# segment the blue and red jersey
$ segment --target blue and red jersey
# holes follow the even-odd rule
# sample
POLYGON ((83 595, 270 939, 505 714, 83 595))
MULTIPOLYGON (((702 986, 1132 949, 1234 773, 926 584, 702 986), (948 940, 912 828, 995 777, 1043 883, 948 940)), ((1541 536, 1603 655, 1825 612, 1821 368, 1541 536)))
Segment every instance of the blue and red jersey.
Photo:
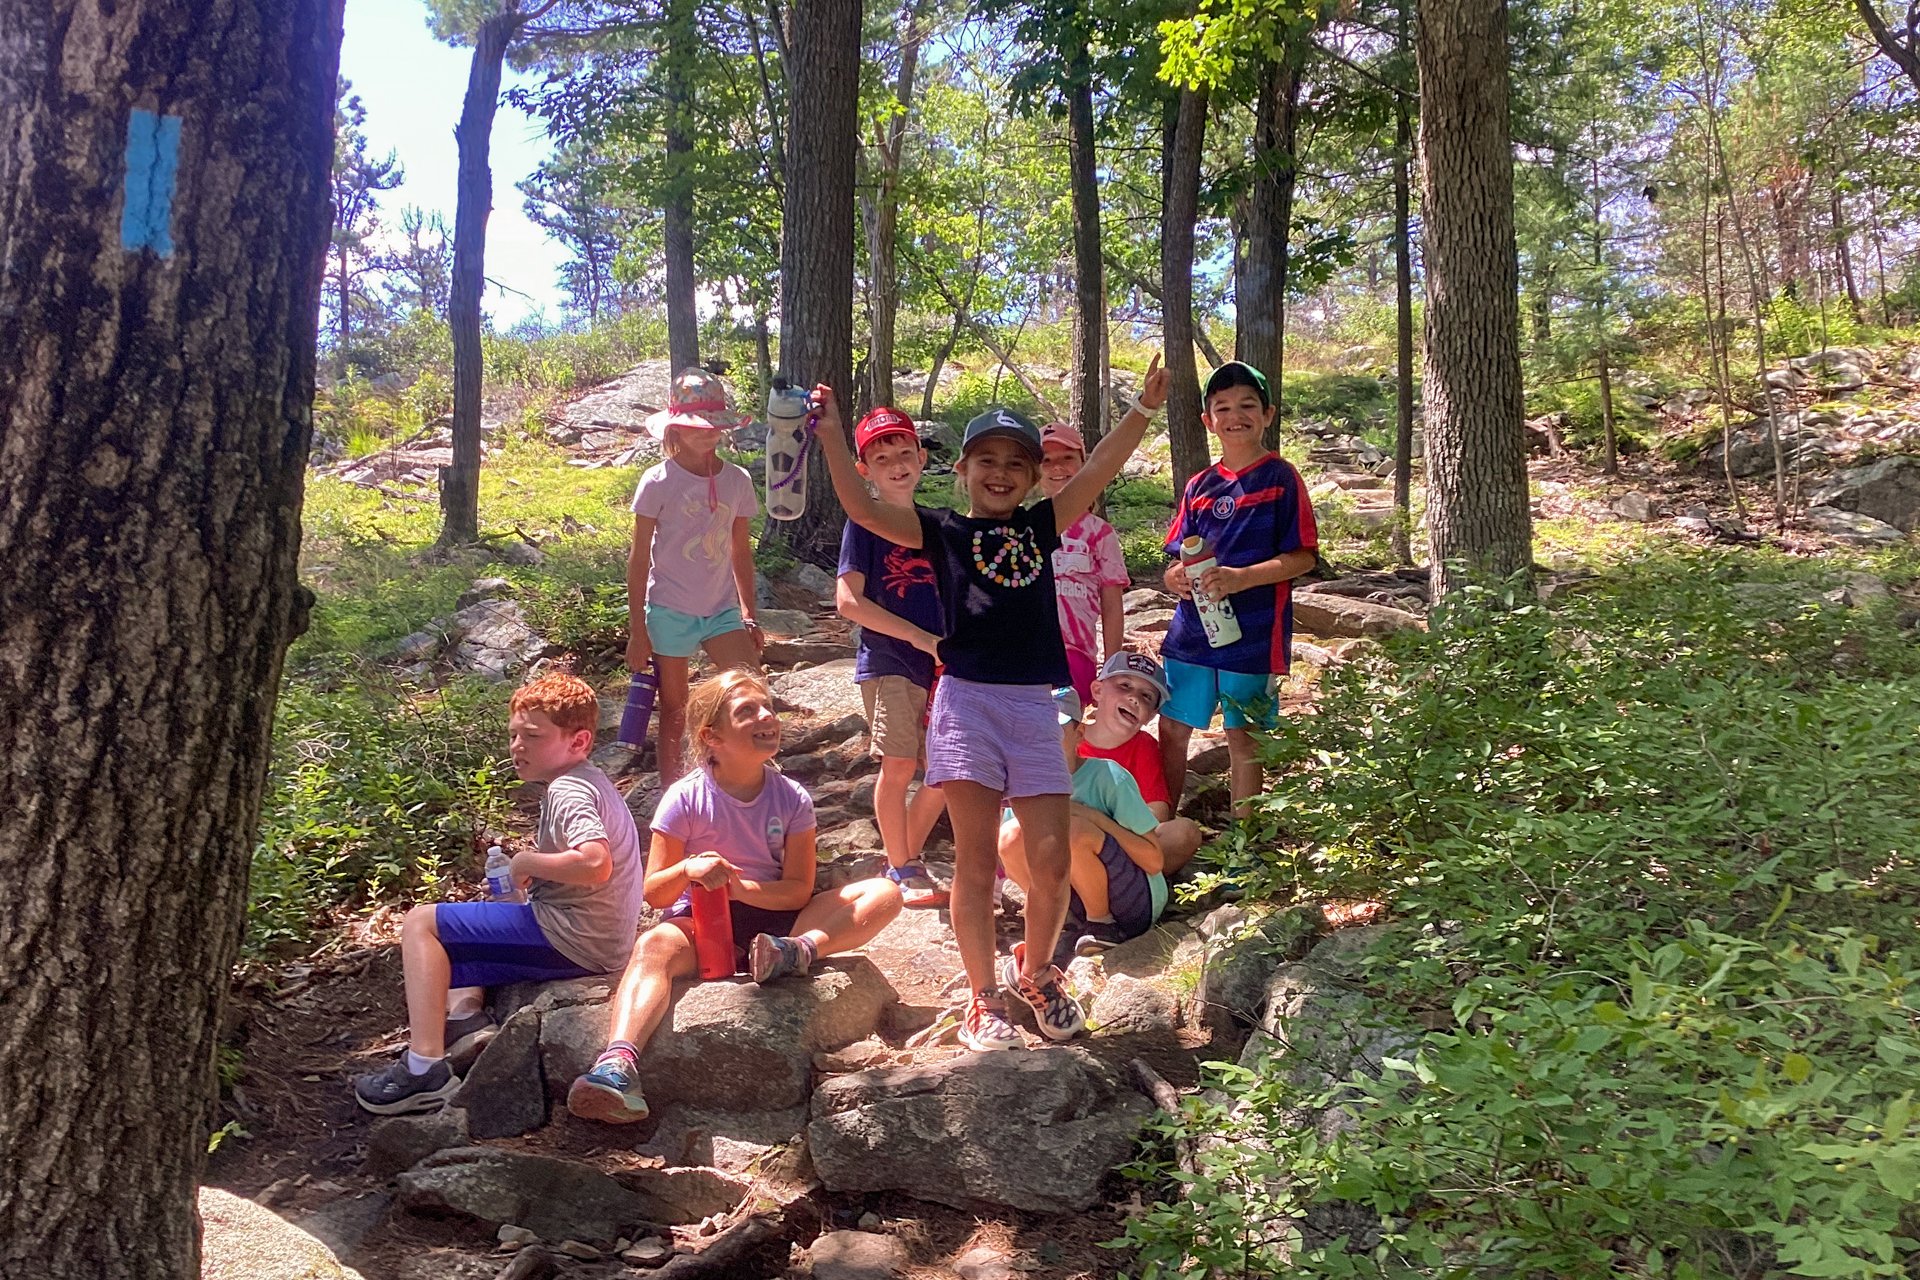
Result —
MULTIPOLYGON (((1204 539, 1221 566, 1243 567, 1269 560, 1282 553, 1317 548, 1317 529, 1310 499, 1297 469, 1276 454, 1269 453, 1238 473, 1218 462, 1193 476, 1188 482, 1166 538, 1165 551, 1176 559, 1183 539, 1196 535, 1204 539)), ((1193 602, 1180 601, 1161 654, 1195 665, 1246 674, 1286 673, 1289 668, 1292 625, 1290 581, 1234 592, 1229 598, 1243 635, 1233 644, 1216 649, 1209 644, 1193 602)))

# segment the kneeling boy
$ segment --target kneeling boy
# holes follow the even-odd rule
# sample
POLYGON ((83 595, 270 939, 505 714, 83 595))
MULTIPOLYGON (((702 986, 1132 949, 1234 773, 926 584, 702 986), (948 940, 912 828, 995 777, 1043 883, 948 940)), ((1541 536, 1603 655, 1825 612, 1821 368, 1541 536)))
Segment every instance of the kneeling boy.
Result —
POLYGON ((484 988, 516 982, 557 980, 609 972, 626 964, 643 896, 638 833, 625 801, 606 775, 588 762, 600 709, 594 688, 572 675, 555 673, 538 677, 515 692, 510 703, 510 751, 517 775, 525 781, 547 783, 533 847, 513 855, 511 873, 529 892, 529 902, 488 901, 416 905, 406 915, 400 934, 409 1022, 409 1048, 386 1070, 359 1076, 353 1084, 359 1107, 381 1115, 431 1110, 442 1105, 460 1086, 446 1058, 491 1030, 492 1020, 483 1008, 484 988))
POLYGON ((1159 741, 1147 727, 1170 692, 1161 666, 1145 654, 1120 651, 1109 655, 1092 687, 1092 711, 1084 720, 1084 730, 1078 750, 1081 757, 1110 760, 1124 768, 1135 781, 1143 799, 1159 821, 1154 834, 1163 854, 1165 875, 1173 876, 1191 860, 1203 840, 1199 826, 1192 819, 1175 817, 1159 741))

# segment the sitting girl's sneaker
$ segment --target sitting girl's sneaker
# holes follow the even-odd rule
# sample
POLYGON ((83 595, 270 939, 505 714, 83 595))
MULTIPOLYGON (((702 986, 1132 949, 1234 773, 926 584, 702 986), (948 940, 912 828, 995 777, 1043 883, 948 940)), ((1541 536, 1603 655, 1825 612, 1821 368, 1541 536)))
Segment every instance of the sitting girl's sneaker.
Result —
POLYGON ((782 937, 761 933, 754 937, 748 949, 749 975, 756 984, 764 984, 792 974, 806 975, 816 957, 813 945, 804 938, 782 937))
POLYGON ((574 1080, 568 1091, 567 1110, 576 1117, 612 1124, 638 1123, 650 1114, 639 1084, 636 1057, 628 1048, 617 1046, 603 1051, 589 1071, 574 1080))
POLYGON ((415 1075, 409 1072, 404 1054, 383 1071, 364 1074, 354 1079, 355 1100, 363 1110, 380 1115, 397 1115, 440 1109, 454 1094, 462 1083, 444 1058, 436 1062, 424 1075, 415 1075))
POLYGON ((1078 1003, 1066 990, 1060 971, 1051 965, 1039 975, 1030 978, 1023 973, 1024 942, 1015 944, 1012 954, 1002 961, 1000 976, 1003 986, 1012 990, 1033 1008, 1039 1028, 1050 1039, 1062 1041, 1072 1038, 1085 1029, 1085 1016, 1078 1003))
POLYGON ((935 909, 947 906, 950 900, 950 891, 941 888, 932 878, 924 863, 916 860, 897 868, 889 867, 885 873, 900 889, 904 907, 915 909, 935 909))
POLYGON ((1006 1005, 996 991, 982 991, 973 993, 959 1031, 959 1040, 964 1047, 978 1052, 1024 1047, 1024 1038, 1006 1017, 1006 1005))

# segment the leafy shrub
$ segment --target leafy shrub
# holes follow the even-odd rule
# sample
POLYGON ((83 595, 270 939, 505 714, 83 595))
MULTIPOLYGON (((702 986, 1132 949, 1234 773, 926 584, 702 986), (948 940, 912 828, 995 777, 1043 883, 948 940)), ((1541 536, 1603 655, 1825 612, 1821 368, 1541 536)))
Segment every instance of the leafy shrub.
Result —
POLYGON ((304 680, 286 683, 276 715, 273 757, 250 885, 248 948, 254 952, 307 938, 316 920, 335 907, 431 886, 461 861, 470 859, 473 835, 500 817, 512 776, 502 749, 508 687, 476 680, 457 680, 434 692, 394 683, 373 666, 355 664, 337 691, 304 680))
POLYGON ((1194 1108, 1178 1129, 1223 1135, 1170 1206, 1157 1205, 1129 1227, 1146 1276, 1173 1275, 1192 1257, 1235 1274, 1324 1276, 1907 1275, 1920 1248, 1908 1207, 1920 1185, 1920 1131, 1911 1112, 1913 1063, 1920 1060, 1920 968, 1910 936, 1920 836, 1920 653, 1884 613, 1828 607, 1807 570, 1752 576, 1728 559, 1646 561, 1551 609, 1502 592, 1474 592, 1439 609, 1431 632, 1395 636, 1377 658, 1331 675, 1318 717, 1281 726, 1270 759, 1283 774, 1245 837, 1216 847, 1212 874, 1258 894, 1386 896, 1404 938, 1367 975, 1379 1008, 1418 1013, 1443 1026, 1377 1079, 1314 1085, 1277 1068, 1219 1069, 1227 1109, 1194 1108), (1352 1122, 1336 1135, 1297 1120, 1339 1095, 1352 1122), (1369 1228, 1303 1233, 1303 1226, 1359 1219, 1369 1228))
POLYGON ((1824 347, 1854 345, 1859 339, 1858 326, 1849 307, 1830 303, 1823 309, 1816 303, 1783 294, 1772 299, 1767 305, 1766 318, 1770 348, 1791 356, 1804 355, 1824 347))

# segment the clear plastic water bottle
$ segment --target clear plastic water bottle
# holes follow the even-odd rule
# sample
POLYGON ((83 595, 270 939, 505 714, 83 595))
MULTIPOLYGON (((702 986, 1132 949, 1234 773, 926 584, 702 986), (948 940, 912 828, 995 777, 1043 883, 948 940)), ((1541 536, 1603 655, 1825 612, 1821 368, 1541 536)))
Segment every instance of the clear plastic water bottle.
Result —
POLYGON ((1204 632, 1210 645, 1217 648, 1232 645, 1241 639, 1242 632, 1229 599, 1224 596, 1216 599, 1203 590, 1200 584, 1201 576, 1216 565, 1217 561, 1204 539, 1196 535, 1183 539, 1180 551, 1181 560, 1190 580, 1193 600, 1204 632))
POLYGON ((525 901, 525 896, 511 871, 511 861, 500 844, 496 843, 489 846, 486 864, 486 880, 489 897, 497 901, 516 902, 525 901))

